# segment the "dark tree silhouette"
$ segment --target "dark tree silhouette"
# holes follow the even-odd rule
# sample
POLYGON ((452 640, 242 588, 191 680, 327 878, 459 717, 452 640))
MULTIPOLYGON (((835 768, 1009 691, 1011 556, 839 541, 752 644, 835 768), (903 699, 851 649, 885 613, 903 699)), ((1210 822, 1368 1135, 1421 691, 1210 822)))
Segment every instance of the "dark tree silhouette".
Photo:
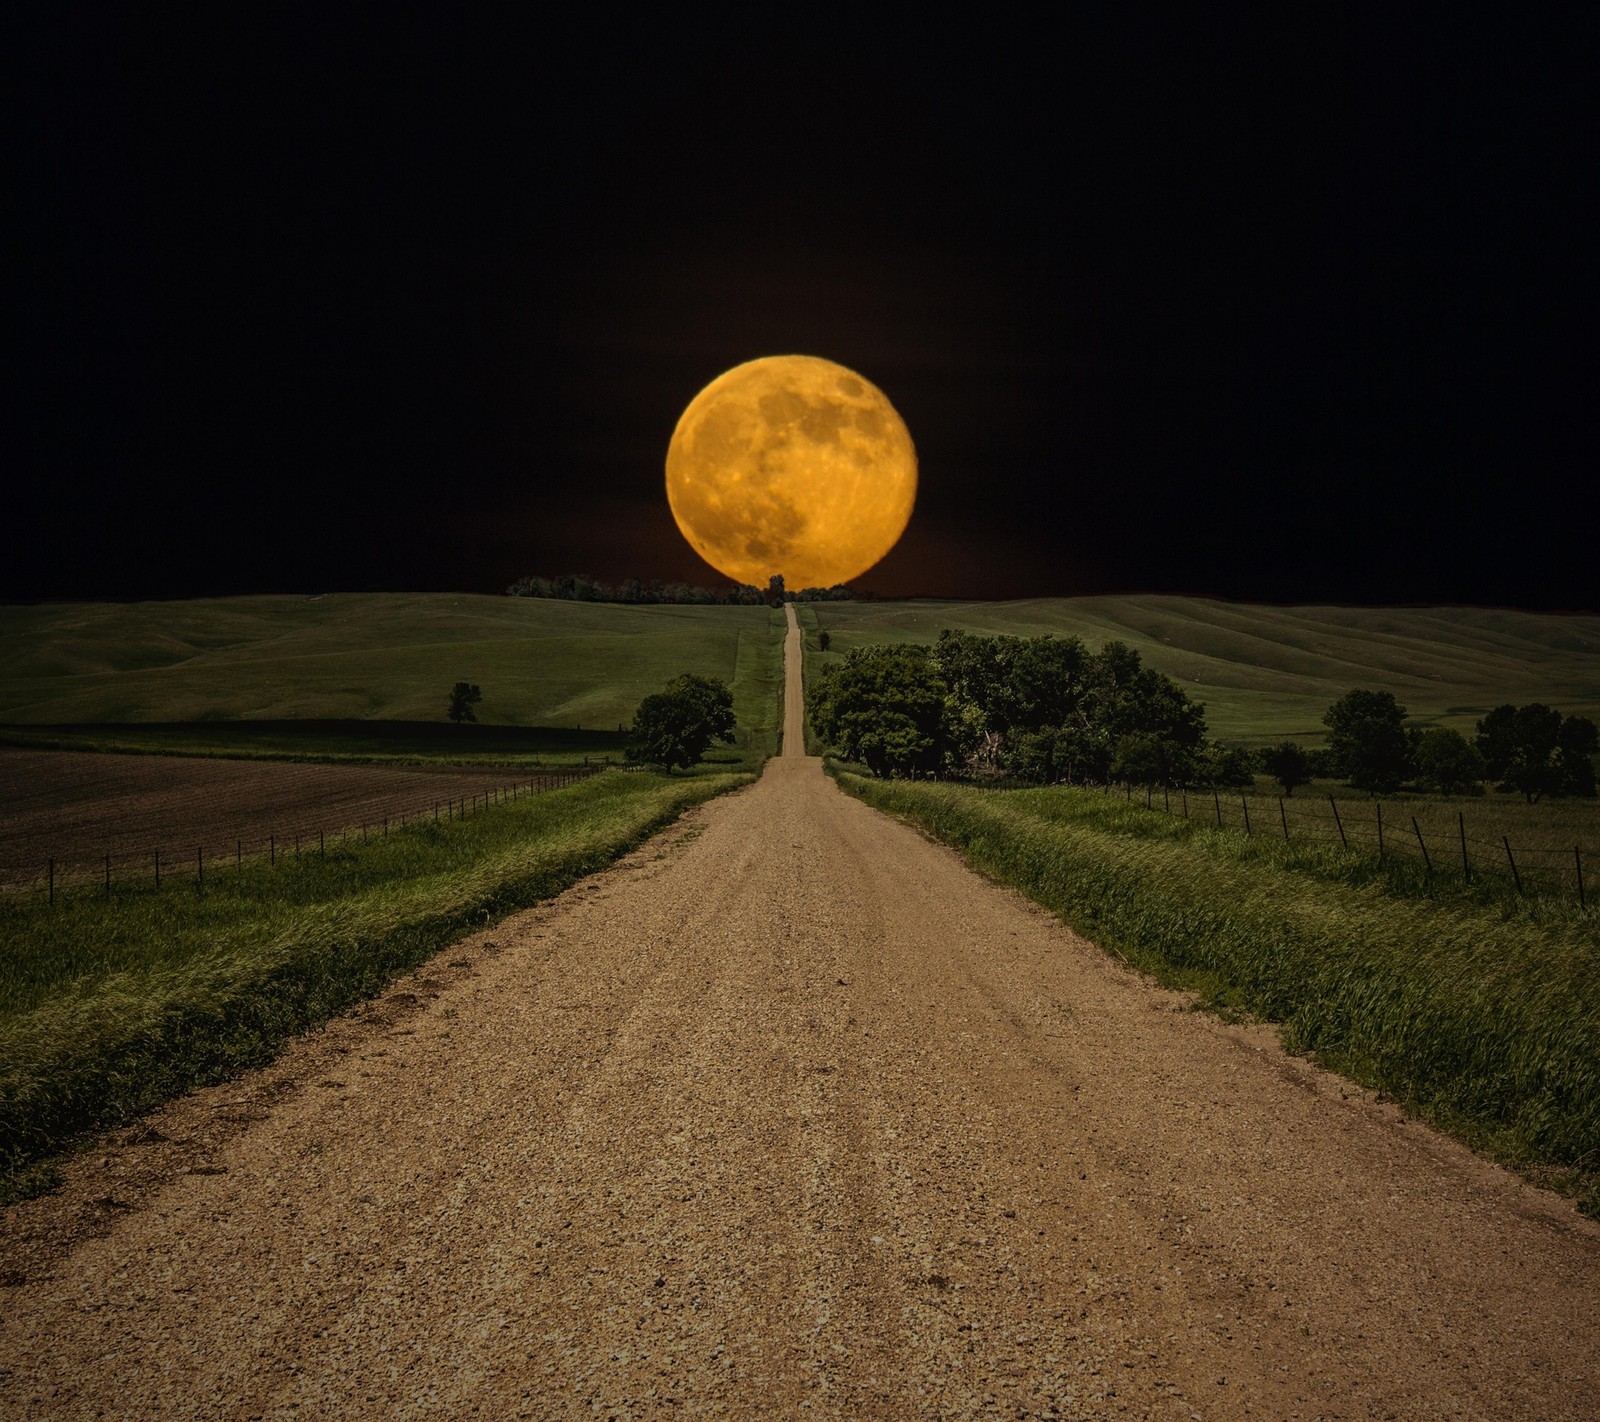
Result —
POLYGON ((473 707, 482 700, 480 688, 476 685, 459 680, 451 690, 447 715, 450 720, 458 724, 464 722, 477 722, 473 707))
POLYGON ((634 716, 632 742, 626 753, 631 762, 661 765, 669 771, 692 766, 702 758, 714 740, 733 742, 735 730, 732 696, 726 685, 717 680, 686 673, 672 679, 663 691, 644 698, 634 716))

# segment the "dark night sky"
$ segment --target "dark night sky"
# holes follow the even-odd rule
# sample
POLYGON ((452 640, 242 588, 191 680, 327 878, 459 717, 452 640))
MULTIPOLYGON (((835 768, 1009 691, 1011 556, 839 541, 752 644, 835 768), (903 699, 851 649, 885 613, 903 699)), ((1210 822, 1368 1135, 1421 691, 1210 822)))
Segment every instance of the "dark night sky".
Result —
POLYGON ((7 20, 9 407, 0 451, 13 489, 0 598, 111 597, 374 588, 494 591, 527 572, 720 580, 676 534, 662 494, 662 458, 678 412, 720 370, 763 353, 816 353, 860 370, 889 394, 916 438, 923 472, 918 508, 902 544, 859 583, 880 593, 989 596, 1159 590, 1277 601, 1455 602, 1597 609, 1597 127, 1595 21, 1453 7, 1319 5, 1240 10, 1072 8, 1061 28, 872 22, 859 11, 645 25, 608 8, 589 28, 553 26, 546 8, 437 7, 35 7, 32 20, 7 20))

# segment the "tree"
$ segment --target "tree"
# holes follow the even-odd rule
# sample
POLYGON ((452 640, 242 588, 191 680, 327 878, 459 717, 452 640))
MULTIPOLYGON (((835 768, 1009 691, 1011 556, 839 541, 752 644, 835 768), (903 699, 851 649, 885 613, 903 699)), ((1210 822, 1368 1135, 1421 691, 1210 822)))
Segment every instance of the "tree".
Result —
MULTIPOLYGON (((946 629, 934 649, 935 662, 956 700, 969 709, 981 737, 999 737, 991 758, 1009 772, 1048 782, 1107 780, 1125 737, 1152 738, 1167 745, 1160 757, 1162 783, 1181 784, 1191 777, 1204 740, 1203 709, 1162 673, 1143 666, 1137 652, 1115 641, 1092 653, 1078 637, 990 637, 946 629)), ((1147 768, 1138 751, 1128 765, 1147 768)))
POLYGON ((1411 770, 1404 722, 1407 712, 1390 692, 1356 689, 1331 705, 1322 720, 1329 729, 1329 753, 1339 773, 1344 775, 1353 787, 1374 794, 1396 790, 1411 770))
POLYGON ((476 685, 459 680, 452 688, 447 713, 448 717, 453 723, 476 722, 476 716, 472 708, 482 700, 480 688, 476 685))
POLYGON ((1197 778, 1203 783, 1217 788, 1248 789, 1254 786, 1254 758, 1251 752, 1242 747, 1212 742, 1204 747, 1197 768, 1197 778))
POLYGON ((811 698, 811 718, 816 731, 848 759, 864 763, 874 777, 936 773, 957 766, 977 736, 975 720, 964 715, 927 647, 911 644, 880 644, 854 649, 818 677, 811 698))
POLYGON ((1297 786, 1310 784, 1312 779, 1312 769, 1310 757, 1300 745, 1291 741, 1286 741, 1264 751, 1261 756, 1262 765, 1268 775, 1272 776, 1282 788, 1285 795, 1291 798, 1297 786))
POLYGON ((631 762, 663 765, 668 771, 692 766, 701 759, 714 740, 733 742, 735 730, 732 696, 726 685, 717 680, 686 673, 672 679, 663 691, 644 697, 634 716, 632 741, 626 753, 631 762))
POLYGON ((767 591, 767 600, 771 606, 776 607, 781 606, 786 600, 784 578, 782 574, 773 574, 769 579, 767 591))
POLYGON ((1190 750, 1165 737, 1148 732, 1134 732, 1119 738, 1110 774, 1115 779, 1142 786, 1153 785, 1174 786, 1188 783, 1194 771, 1194 756, 1190 750))
POLYGON ((824 630, 819 633, 819 650, 825 653, 829 651, 831 640, 829 632, 824 630))
POLYGON ((1424 788, 1436 789, 1446 796, 1471 788, 1484 778, 1485 762, 1479 751, 1458 732, 1450 728, 1432 727, 1422 732, 1417 742, 1415 755, 1418 777, 1424 788))
POLYGON ((1545 794, 1591 796, 1595 794, 1594 766, 1591 759, 1600 735, 1591 721, 1582 717, 1562 717, 1560 712, 1539 702, 1517 707, 1507 704, 1497 707, 1477 723, 1477 743, 1490 777, 1501 782, 1501 788, 1519 791, 1532 804, 1545 794))
POLYGON ((1557 781, 1555 794, 1595 797, 1597 792, 1594 757, 1600 746, 1600 728, 1587 718, 1572 716, 1564 720, 1558 736, 1556 759, 1557 781))

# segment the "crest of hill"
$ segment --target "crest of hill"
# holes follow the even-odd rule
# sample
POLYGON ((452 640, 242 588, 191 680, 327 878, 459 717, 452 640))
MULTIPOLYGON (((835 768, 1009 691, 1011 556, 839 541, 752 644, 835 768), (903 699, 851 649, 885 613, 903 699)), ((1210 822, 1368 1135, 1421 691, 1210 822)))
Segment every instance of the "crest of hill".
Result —
MULTIPOLYGON (((742 726, 772 721, 783 615, 765 606, 621 605, 462 594, 335 594, 320 597, 265 596, 128 604, 68 604, 0 607, 0 722, 35 726, 319 720, 440 722, 449 686, 464 678, 485 689, 479 716, 487 725, 613 728, 629 719, 641 698, 684 670, 718 678, 733 687, 742 726)), ((1469 608, 1273 607, 1176 596, 1114 596, 991 602, 930 601, 801 604, 814 666, 856 646, 878 641, 933 641, 944 627, 1020 636, 1075 635, 1094 645, 1122 639, 1205 704, 1212 733, 1245 742, 1321 735, 1325 707, 1355 685, 1392 690, 1419 721, 1470 730, 1496 704, 1538 700, 1600 720, 1600 617, 1469 608), (830 632, 830 652, 817 652, 817 632, 830 632)))
POLYGON ((1372 608, 1329 606, 1280 607, 1154 595, 1022 600, 1002 603, 926 601, 816 605, 799 614, 811 629, 830 633, 829 660, 859 645, 884 641, 933 641, 946 626, 993 636, 1075 635, 1096 646, 1115 639, 1126 643, 1206 705, 1209 728, 1221 738, 1253 742, 1323 736, 1321 715, 1334 700, 1356 686, 1392 691, 1420 723, 1450 726, 1470 735, 1477 719, 1498 703, 1544 701, 1572 714, 1600 717, 1600 616, 1454 607, 1372 608))

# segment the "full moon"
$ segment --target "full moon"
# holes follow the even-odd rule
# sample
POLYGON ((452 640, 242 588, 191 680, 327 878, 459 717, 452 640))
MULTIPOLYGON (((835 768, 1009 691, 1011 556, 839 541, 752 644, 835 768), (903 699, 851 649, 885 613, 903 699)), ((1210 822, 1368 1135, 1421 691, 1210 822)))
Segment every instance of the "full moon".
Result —
POLYGON ((668 504, 681 531, 702 558, 735 581, 764 587, 772 575, 781 574, 788 589, 832 586, 860 575, 889 553, 909 521, 917 488, 917 457, 908 430, 883 393, 863 377, 833 362, 808 355, 763 357, 740 365, 717 377, 694 398, 677 423, 666 457, 668 504))

